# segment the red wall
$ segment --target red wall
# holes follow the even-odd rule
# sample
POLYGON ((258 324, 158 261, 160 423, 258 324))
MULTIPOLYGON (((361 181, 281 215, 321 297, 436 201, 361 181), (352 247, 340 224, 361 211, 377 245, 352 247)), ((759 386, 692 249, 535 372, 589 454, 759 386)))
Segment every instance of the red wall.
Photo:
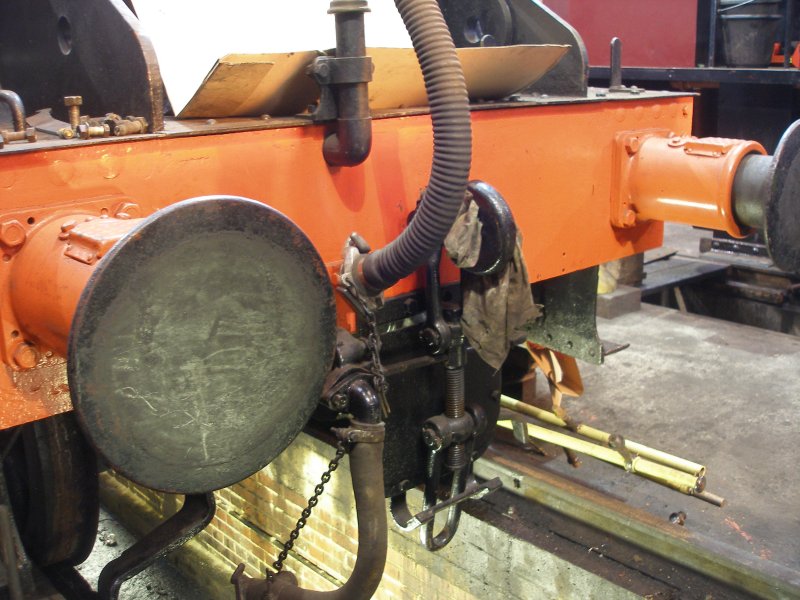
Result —
POLYGON ((542 0, 546 5, 577 29, 586 45, 591 66, 607 66, 609 62, 609 44, 612 37, 619 37, 623 43, 623 66, 669 67, 674 66, 695 67, 695 52, 697 0, 542 0))

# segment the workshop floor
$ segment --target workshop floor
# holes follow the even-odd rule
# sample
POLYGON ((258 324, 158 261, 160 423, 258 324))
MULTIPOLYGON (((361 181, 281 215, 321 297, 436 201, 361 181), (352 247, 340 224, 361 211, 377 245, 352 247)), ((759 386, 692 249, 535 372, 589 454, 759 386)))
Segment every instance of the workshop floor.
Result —
MULTIPOLYGON (((161 559, 144 571, 123 584, 119 596, 119 600, 213 600, 191 581, 180 573, 165 559, 161 559)), ((82 576, 96 589, 97 580, 103 568, 109 562, 117 557, 136 540, 134 536, 115 518, 105 510, 101 510, 98 536, 91 554, 85 562, 77 567, 82 576)))
POLYGON ((581 365, 586 393, 580 399, 564 399, 570 416, 597 427, 708 466, 708 491, 726 497, 727 504, 721 509, 665 488, 587 457, 577 471, 560 458, 549 462, 547 468, 582 481, 667 520, 671 514, 682 510, 687 516, 686 527, 702 535, 763 559, 800 571, 800 468, 800 417, 800 397, 797 384, 800 373, 800 338, 643 304, 641 311, 609 320, 597 320, 602 340, 631 344, 630 348, 607 358, 605 366, 581 365))

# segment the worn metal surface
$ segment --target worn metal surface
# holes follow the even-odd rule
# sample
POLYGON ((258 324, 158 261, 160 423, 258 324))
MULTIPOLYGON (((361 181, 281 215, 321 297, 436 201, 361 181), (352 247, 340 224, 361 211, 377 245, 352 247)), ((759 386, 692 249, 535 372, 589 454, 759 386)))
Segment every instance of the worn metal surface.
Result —
POLYGON ((543 315, 528 328, 528 339, 538 344, 591 363, 599 364, 603 362, 602 348, 597 332, 596 315, 598 267, 593 267, 534 284, 533 289, 535 302, 543 305, 543 315))
POLYGON ((149 487, 177 493, 200 493, 235 483, 266 465, 299 433, 317 404, 325 376, 332 362, 335 339, 333 294, 324 266, 312 244, 292 222, 272 208, 243 198, 211 197, 180 202, 147 219, 116 245, 98 265, 80 299, 69 341, 68 373, 74 406, 92 443, 113 466, 134 481, 149 487))
MULTIPOLYGON (((386 437, 384 455, 385 497, 395 496, 424 482, 428 452, 422 436, 423 425, 429 418, 444 412, 446 383, 444 357, 432 357, 420 335, 424 325, 423 299, 418 295, 411 295, 390 300, 377 315, 382 334, 382 348, 381 355, 388 382, 387 398, 392 413, 386 424, 386 437)), ((486 423, 495 423, 499 411, 500 374, 483 362, 474 350, 468 348, 466 354, 465 385, 467 410, 483 416, 486 423)), ((492 426, 477 432, 472 450, 477 457, 484 452, 492 436, 492 426)), ((457 290, 450 285, 442 294, 445 301, 457 294, 457 290)))
POLYGON ((588 87, 588 71, 589 67, 586 49, 580 36, 574 28, 541 3, 530 0, 509 0, 515 31, 513 44, 565 44, 570 46, 569 50, 556 66, 532 86, 530 91, 543 94, 586 96, 588 87))
POLYGON ((765 235, 767 246, 776 265, 785 271, 796 273, 800 272, 800 121, 796 121, 784 134, 775 152, 771 166, 772 177, 768 185, 768 194, 764 208, 765 220, 765 235))
POLYGON ((74 415, 59 415, 53 418, 24 425, 20 434, 9 449, 3 465, 11 508, 26 552, 37 565, 44 566, 57 563, 77 564, 83 561, 91 550, 97 529, 99 505, 96 458, 78 428, 74 415))
POLYGON ((0 4, 0 80, 5 86, 18 92, 31 112, 51 106, 59 117, 67 118, 62 97, 79 94, 83 97, 84 114, 101 115, 111 112, 126 115, 144 115, 155 132, 163 127, 163 89, 157 61, 150 40, 142 34, 138 21, 122 0, 85 0, 79 4, 65 0, 42 0, 35 2, 24 0, 9 0, 0 4))
POLYGON ((104 567, 98 578, 97 595, 98 600, 117 600, 122 584, 129 579, 139 573, 161 557, 183 545, 206 527, 214 517, 216 506, 213 493, 186 495, 182 508, 175 514, 138 540, 128 549, 104 567))

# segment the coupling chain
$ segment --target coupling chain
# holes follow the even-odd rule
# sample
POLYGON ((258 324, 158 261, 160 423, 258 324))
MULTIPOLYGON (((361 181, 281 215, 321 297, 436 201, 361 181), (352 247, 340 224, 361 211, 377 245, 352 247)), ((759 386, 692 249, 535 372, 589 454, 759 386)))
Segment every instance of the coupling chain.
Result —
POLYGON ((300 534, 301 530, 305 527, 314 507, 318 505, 319 497, 323 494, 325 486, 330 480, 333 473, 338 467, 341 460, 347 452, 347 448, 342 440, 337 441, 337 448, 335 456, 329 463, 328 468, 323 473, 320 479, 320 483, 314 488, 314 493, 309 499, 306 507, 301 511, 301 515, 294 528, 290 533, 288 538, 284 543, 276 561, 274 561, 272 566, 274 571, 267 570, 266 577, 268 581, 272 581, 273 577, 282 571, 284 563, 300 534))
POLYGON ((369 371, 372 376, 374 387, 380 400, 384 418, 388 417, 390 410, 387 398, 388 385, 380 356, 381 340, 375 313, 371 307, 369 301, 362 296, 356 286, 348 276, 341 276, 339 290, 342 295, 361 316, 365 320, 368 331, 366 335, 365 341, 370 357, 369 371))
POLYGON ((380 400, 384 418, 388 417, 390 411, 387 398, 388 386, 380 357, 381 342, 376 319, 374 312, 364 305, 364 312, 369 330, 366 340, 367 347, 370 353, 371 362, 370 371, 373 377, 373 384, 380 400))

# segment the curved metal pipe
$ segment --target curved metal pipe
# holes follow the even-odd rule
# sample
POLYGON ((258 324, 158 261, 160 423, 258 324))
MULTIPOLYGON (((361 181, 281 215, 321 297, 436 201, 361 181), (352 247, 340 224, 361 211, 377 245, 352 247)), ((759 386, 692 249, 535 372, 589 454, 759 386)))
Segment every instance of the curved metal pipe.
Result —
MULTIPOLYGON (((323 156, 328 164, 334 166, 355 166, 363 162, 369 155, 372 143, 372 133, 367 82, 360 83, 345 83, 336 85, 338 115, 335 130, 326 136, 323 145, 323 156)), ((368 11, 367 2, 362 0, 333 0, 329 12, 335 14, 336 26, 336 58, 366 57, 364 27, 364 13, 368 11)))
POLYGON ((374 424, 380 423, 382 419, 382 408, 380 398, 374 388, 363 379, 358 379, 348 386, 348 397, 350 401, 350 412, 358 422, 374 424))
POLYGON ((0 101, 6 104, 10 109, 13 122, 14 132, 20 132, 25 131, 26 125, 25 123, 26 119, 25 111, 23 103, 19 95, 11 90, 0 89, 0 101))
POLYGON ((244 564, 240 565, 230 580, 236 585, 236 600, 337 600, 370 600, 381 581, 386 561, 388 542, 388 528, 384 492, 383 460, 384 440, 384 426, 381 419, 381 404, 378 396, 366 381, 360 380, 350 386, 357 388, 350 391, 351 413, 365 420, 353 419, 347 432, 347 439, 354 442, 349 457, 358 528, 358 547, 355 565, 349 578, 342 587, 336 590, 324 592, 300 588, 294 575, 284 571, 274 576, 271 581, 263 580, 254 580, 244 575, 244 564))
POLYGON ((384 442, 375 443, 357 443, 350 452, 350 464, 356 507, 359 536, 356 562, 351 576, 343 586, 336 590, 325 592, 309 590, 297 587, 292 581, 293 577, 277 576, 269 589, 270 598, 274 600, 370 600, 382 579, 387 553, 388 530, 384 494, 383 465, 383 454, 384 442))

